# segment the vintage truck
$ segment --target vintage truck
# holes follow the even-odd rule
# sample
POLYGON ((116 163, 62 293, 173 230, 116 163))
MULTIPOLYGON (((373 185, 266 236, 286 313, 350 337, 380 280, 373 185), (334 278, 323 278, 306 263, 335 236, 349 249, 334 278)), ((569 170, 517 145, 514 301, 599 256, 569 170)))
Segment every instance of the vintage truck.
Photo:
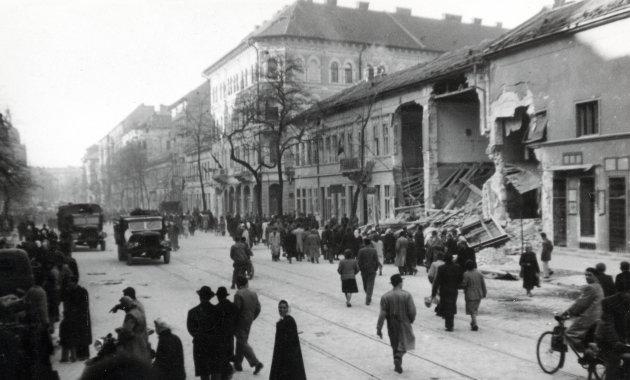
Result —
POLYGON ((118 261, 126 261, 128 265, 132 265, 135 258, 143 258, 158 259, 163 258, 165 264, 169 264, 171 251, 170 242, 165 238, 166 232, 163 217, 157 214, 152 215, 148 212, 142 216, 137 214, 122 217, 114 224, 114 235, 118 250, 118 261), (129 232, 128 238, 124 237, 127 231, 129 232))
POLYGON ((84 203, 74 204, 70 204, 59 206, 57 214, 57 222, 60 235, 72 236, 72 246, 79 245, 84 245, 90 248, 95 248, 99 245, 102 252, 107 248, 105 242, 106 234, 103 230, 103 213, 102 209, 98 204, 84 203))

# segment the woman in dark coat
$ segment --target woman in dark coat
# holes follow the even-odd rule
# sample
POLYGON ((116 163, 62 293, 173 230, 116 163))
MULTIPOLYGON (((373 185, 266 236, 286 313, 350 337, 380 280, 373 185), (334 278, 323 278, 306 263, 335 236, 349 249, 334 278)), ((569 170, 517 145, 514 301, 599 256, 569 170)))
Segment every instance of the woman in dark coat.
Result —
POLYGON ((67 289, 63 293, 63 320, 61 321, 59 335, 62 348, 62 362, 68 361, 68 354, 72 362, 77 359, 82 360, 88 359, 89 354, 89 346, 92 342, 91 324, 89 306, 89 298, 87 290, 78 285, 76 276, 72 276, 69 281, 67 289))
POLYGON ((520 275, 523 280, 523 288, 527 290, 527 295, 531 297, 532 295, 531 290, 536 286, 540 287, 539 276, 540 271, 536 255, 533 251, 531 244, 527 243, 525 245, 525 252, 522 253, 519 262, 519 264, 521 267, 520 275))
POLYGON ((359 271, 358 263, 350 249, 346 249, 343 254, 344 258, 339 262, 338 269, 342 284, 342 291, 345 295, 346 299, 346 306, 351 308, 351 298, 353 293, 358 293, 358 289, 356 281, 356 275, 359 271))
POLYGON ((288 314, 289 307, 287 301, 281 300, 279 303, 278 308, 281 318, 276 325, 276 332, 271 369, 269 379, 272 380, 305 380, 306 377, 296 323, 292 316, 288 314))
POLYGON ((186 377, 184 363, 183 347, 180 338, 171 332, 171 327, 160 319, 154 320, 155 326, 155 330, 158 335, 158 342, 153 367, 158 375, 160 380, 184 380, 186 377))

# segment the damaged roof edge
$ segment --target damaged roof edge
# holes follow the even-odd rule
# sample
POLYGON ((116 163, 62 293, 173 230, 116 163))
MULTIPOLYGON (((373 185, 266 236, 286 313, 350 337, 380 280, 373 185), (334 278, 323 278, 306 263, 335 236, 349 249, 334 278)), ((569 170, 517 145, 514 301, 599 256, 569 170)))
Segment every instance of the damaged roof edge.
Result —
MULTIPOLYGON (((498 56, 508 54, 514 50, 523 49, 535 44, 542 43, 551 38, 565 34, 570 35, 616 21, 630 17, 630 4, 623 8, 590 20, 586 20, 583 24, 578 21, 570 23, 566 26, 560 29, 525 40, 503 46, 489 46, 483 53, 484 58, 498 56)), ((542 12, 529 19, 526 23, 534 21, 543 14, 542 12)), ((497 38, 496 43, 500 43, 502 39, 510 35, 510 31, 505 36, 497 38)))

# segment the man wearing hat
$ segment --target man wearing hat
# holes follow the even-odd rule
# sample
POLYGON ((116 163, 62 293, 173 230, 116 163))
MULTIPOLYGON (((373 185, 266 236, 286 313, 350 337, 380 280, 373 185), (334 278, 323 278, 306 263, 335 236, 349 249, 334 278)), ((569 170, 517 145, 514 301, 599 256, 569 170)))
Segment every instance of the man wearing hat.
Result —
POLYGON ((229 363, 229 362, 234 360, 234 335, 236 331, 238 312, 237 308, 227 297, 229 294, 225 287, 219 287, 217 290, 217 295, 218 301, 216 308, 218 319, 217 338, 220 349, 218 358, 226 369, 223 378, 229 378, 229 375, 234 371, 229 363))
POLYGON ((215 306, 210 303, 210 299, 214 297, 215 293, 207 286, 202 286, 197 292, 200 302, 197 306, 189 310, 187 318, 187 327, 188 331, 193 338, 193 356, 195 368, 195 376, 201 377, 202 380, 209 380, 213 372, 212 363, 214 354, 213 350, 216 349, 213 339, 213 335, 212 331, 217 322, 217 316, 215 306))
POLYGON ((153 367, 158 375, 160 380, 184 380, 186 376, 185 373, 183 347, 180 338, 171 332, 171 326, 160 318, 154 320, 155 330, 158 336, 158 342, 153 367))
POLYGON ((395 368, 396 373, 402 373, 402 358, 405 352, 415 348, 415 338, 412 326, 416 316, 416 308, 411 294, 401 289, 403 280, 401 274, 394 274, 390 279, 393 289, 386 293, 381 298, 380 304, 381 310, 378 318, 377 327, 377 335, 382 339, 382 327, 385 320, 387 321, 388 334, 392 348, 395 368))

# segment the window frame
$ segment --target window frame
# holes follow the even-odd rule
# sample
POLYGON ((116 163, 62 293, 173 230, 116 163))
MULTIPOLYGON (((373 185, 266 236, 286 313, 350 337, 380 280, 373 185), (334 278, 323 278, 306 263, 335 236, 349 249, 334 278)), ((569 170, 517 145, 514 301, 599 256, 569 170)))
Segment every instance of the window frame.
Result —
POLYGON ((598 135, 600 132, 600 120, 601 114, 600 99, 594 99, 575 103, 575 117, 576 135, 577 137, 598 135), (586 109, 584 109, 590 105, 594 106, 594 108, 591 112, 591 120, 592 124, 589 131, 589 126, 586 120, 588 114, 586 109))

